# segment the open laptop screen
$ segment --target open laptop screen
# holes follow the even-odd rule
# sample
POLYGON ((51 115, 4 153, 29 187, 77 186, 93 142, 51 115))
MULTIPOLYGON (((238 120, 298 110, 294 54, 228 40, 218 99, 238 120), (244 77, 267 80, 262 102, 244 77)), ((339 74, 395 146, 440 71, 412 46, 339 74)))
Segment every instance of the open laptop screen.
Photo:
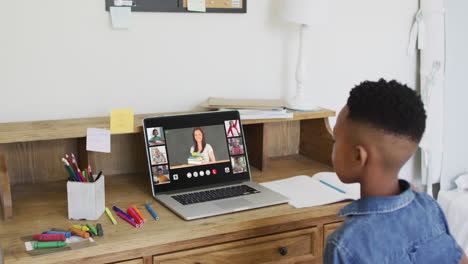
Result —
POLYGON ((238 111, 223 111, 195 114, 145 118, 143 122, 148 162, 154 195, 163 192, 214 184, 250 179, 250 171, 244 138, 238 111))

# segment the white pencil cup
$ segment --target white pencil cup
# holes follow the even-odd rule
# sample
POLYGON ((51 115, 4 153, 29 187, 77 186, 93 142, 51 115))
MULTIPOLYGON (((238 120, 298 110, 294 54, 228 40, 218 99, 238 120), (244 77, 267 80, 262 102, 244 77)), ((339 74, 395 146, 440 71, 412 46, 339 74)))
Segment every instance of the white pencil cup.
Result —
POLYGON ((68 181, 67 184, 68 210, 68 218, 74 220, 97 220, 103 213, 105 209, 105 186, 104 175, 101 175, 96 182, 82 182, 68 181))

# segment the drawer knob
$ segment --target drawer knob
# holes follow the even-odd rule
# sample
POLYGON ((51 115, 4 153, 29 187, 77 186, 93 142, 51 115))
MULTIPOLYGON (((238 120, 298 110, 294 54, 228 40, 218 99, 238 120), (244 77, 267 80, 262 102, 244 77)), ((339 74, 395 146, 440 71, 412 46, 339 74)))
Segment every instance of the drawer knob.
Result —
POLYGON ((277 250, 279 250, 279 253, 283 256, 287 255, 288 253, 288 248, 286 247, 281 247, 277 250))

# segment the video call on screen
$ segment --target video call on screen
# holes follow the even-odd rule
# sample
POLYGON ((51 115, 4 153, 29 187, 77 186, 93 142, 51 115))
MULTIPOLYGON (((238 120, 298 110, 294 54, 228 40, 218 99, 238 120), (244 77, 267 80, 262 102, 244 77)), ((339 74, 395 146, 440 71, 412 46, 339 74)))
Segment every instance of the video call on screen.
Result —
POLYGON ((154 185, 171 184, 171 183, 182 182, 186 185, 193 181, 201 180, 202 178, 213 177, 221 177, 224 175, 239 175, 248 171, 245 149, 239 120, 226 120, 224 124, 196 127, 172 129, 166 129, 163 127, 149 127, 146 132, 148 147, 148 151, 151 167, 151 174, 154 185))

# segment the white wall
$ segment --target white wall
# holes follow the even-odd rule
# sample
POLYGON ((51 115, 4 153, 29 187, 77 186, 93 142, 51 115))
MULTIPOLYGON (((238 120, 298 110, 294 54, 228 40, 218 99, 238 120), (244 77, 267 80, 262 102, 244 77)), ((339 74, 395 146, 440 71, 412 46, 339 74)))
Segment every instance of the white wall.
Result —
MULTIPOLYGON (((248 0, 248 14, 133 13, 131 30, 113 30, 110 26, 109 13, 104 11, 104 0, 63 1, 55 0, 38 1, 17 0, 3 2, 0 11, 0 77, 1 101, 0 122, 53 119, 107 115, 112 108, 133 107, 136 113, 164 112, 191 109, 209 96, 275 98, 286 95, 288 87, 293 90, 297 40, 297 26, 283 21, 275 15, 276 0, 248 0)), ((344 104, 349 88, 365 79, 394 78, 415 86, 415 59, 408 58, 405 53, 411 21, 418 1, 399 0, 387 1, 359 0, 355 1, 331 0, 330 25, 312 29, 310 36, 308 62, 309 87, 326 108, 338 109, 344 104)))
POLYGON ((466 120, 468 113, 468 108, 466 104, 468 93, 466 76, 468 76, 468 52, 465 47, 468 47, 468 33, 466 30, 468 23, 468 18, 466 14, 468 10, 468 2, 460 0, 447 0, 446 5, 446 75, 445 82, 446 86, 445 95, 445 129, 443 170, 441 184, 441 189, 450 189, 455 187, 453 181, 459 174, 468 172, 468 126, 466 120))
MULTIPOLYGON (((104 0, 63 1, 55 0, 37 1, 15 0, 3 2, 0 11, 0 91, 1 101, 0 122, 70 118, 107 115, 112 108, 134 107, 136 113, 144 113, 189 110, 210 96, 260 98, 275 98, 290 95, 295 85, 294 74, 297 50, 297 26, 283 21, 275 14, 276 0, 248 0, 248 14, 133 13, 131 30, 113 30, 110 26, 109 13, 104 11, 104 0)), ((416 59, 407 57, 406 51, 412 18, 417 9, 417 0, 376 1, 372 0, 330 0, 331 12, 328 25, 311 29, 306 46, 307 54, 308 97, 316 99, 323 106, 337 111, 344 105, 350 89, 364 79, 376 80, 381 77, 394 78, 414 88, 416 81, 416 59)), ((403 174, 409 174, 414 169, 410 165, 403 174)))

